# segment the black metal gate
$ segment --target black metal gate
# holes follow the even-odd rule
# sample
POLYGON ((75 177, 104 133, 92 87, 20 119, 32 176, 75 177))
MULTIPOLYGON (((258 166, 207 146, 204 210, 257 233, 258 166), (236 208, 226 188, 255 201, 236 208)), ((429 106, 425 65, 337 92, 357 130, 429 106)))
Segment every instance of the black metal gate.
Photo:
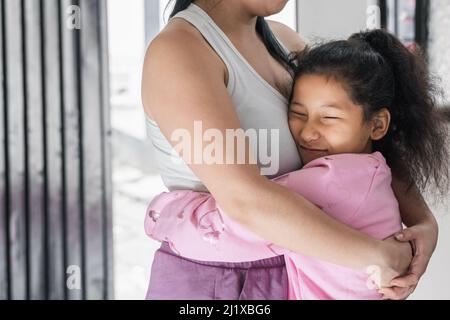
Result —
POLYGON ((108 299, 113 297, 112 278, 112 228, 109 103, 108 84, 106 0, 0 0, 0 299, 108 299))

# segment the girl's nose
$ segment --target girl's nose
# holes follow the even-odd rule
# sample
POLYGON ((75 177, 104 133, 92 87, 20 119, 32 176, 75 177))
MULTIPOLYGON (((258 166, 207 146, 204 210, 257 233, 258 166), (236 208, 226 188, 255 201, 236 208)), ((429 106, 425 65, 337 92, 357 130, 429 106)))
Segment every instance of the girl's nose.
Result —
POLYGON ((301 133, 301 137, 303 140, 304 141, 308 143, 314 141, 318 140, 320 137, 321 136, 319 132, 313 125, 306 123, 304 127, 302 128, 301 133))

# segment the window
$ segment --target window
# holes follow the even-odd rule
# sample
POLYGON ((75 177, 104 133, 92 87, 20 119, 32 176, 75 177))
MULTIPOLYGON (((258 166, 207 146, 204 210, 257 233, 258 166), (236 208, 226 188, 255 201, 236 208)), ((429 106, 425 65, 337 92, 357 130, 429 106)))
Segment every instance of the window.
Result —
POLYGON ((381 0, 380 5, 382 12, 382 26, 397 36, 406 46, 413 47, 418 44, 426 53, 428 38, 428 32, 429 0, 381 0))

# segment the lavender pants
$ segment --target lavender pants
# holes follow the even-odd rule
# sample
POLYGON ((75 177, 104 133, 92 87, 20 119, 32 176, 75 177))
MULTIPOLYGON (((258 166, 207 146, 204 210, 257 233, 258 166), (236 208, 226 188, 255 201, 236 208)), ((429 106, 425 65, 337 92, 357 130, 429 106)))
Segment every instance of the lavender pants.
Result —
POLYGON ((163 242, 160 249, 156 251, 153 261, 149 286, 146 298, 148 300, 287 300, 288 286, 287 270, 285 266, 284 255, 262 260, 237 263, 196 261, 179 256, 172 250, 167 242, 163 242))

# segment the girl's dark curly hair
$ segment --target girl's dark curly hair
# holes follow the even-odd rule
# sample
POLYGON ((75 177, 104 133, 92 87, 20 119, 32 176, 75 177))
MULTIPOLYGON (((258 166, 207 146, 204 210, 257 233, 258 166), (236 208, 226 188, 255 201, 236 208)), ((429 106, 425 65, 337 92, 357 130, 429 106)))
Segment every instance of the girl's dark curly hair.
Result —
POLYGON ((306 74, 318 74, 334 78, 344 85, 354 103, 363 107, 365 120, 369 120, 375 113, 383 108, 387 108, 391 114, 391 123, 387 135, 380 141, 374 141, 373 148, 384 155, 394 174, 411 187, 415 185, 423 192, 431 181, 442 196, 447 194, 449 183, 449 129, 443 116, 436 104, 436 94, 439 93, 428 72, 425 60, 420 53, 412 53, 394 36, 384 30, 374 30, 354 34, 347 40, 329 42, 291 55, 291 70, 295 80, 306 74))

